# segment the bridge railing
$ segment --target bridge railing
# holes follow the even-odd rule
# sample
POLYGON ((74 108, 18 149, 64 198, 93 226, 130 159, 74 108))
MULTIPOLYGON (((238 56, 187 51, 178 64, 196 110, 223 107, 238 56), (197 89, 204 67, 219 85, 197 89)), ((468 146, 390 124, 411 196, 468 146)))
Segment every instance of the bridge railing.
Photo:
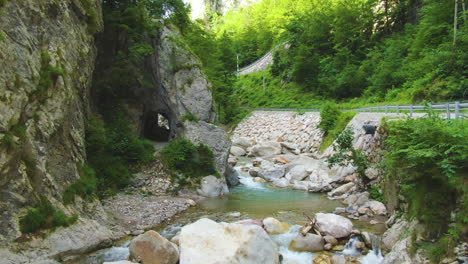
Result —
MULTIPOLYGON (((423 104, 415 105, 388 105, 367 107, 351 109, 346 109, 343 111, 370 112, 400 113, 407 113, 411 116, 416 112, 428 112, 429 109, 433 111, 445 111, 447 119, 455 118, 456 119, 460 118, 464 118, 463 110, 468 110, 468 101, 455 101, 457 102, 435 103, 423 104)), ((318 108, 302 108, 304 109, 296 108, 259 108, 243 107, 243 109, 258 111, 293 111, 314 112, 318 112, 321 110, 318 108)))

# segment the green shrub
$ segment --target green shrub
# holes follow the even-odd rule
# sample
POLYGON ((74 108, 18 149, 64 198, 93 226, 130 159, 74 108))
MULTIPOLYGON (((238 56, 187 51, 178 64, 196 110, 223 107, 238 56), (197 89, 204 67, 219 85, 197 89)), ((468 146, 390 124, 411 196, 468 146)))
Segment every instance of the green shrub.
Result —
POLYGON ((352 165, 357 167, 357 172, 362 179, 366 179, 365 175, 365 171, 367 167, 367 158, 363 151, 354 149, 353 144, 354 133, 349 129, 345 129, 338 137, 336 140, 336 145, 332 146, 335 152, 331 157, 326 160, 330 168, 334 165, 345 166, 352 165))
POLYGON ((183 186, 191 184, 198 184, 201 177, 209 175, 213 175, 217 172, 214 167, 214 156, 212 151, 208 146, 201 144, 195 145, 190 141, 186 139, 179 139, 171 141, 161 152, 162 158, 165 165, 168 168, 180 174, 179 176, 175 175, 173 180, 183 186))
POLYGON ((346 127, 347 125, 356 114, 356 112, 350 112, 352 111, 345 112, 341 112, 336 104, 332 103, 325 103, 322 107, 320 111, 320 115, 321 119, 319 126, 318 126, 322 131, 324 135, 320 148, 320 151, 324 151, 327 149, 346 127))
MULTIPOLYGON (((153 159, 154 147, 150 141, 140 139, 132 128, 128 119, 122 112, 117 110, 113 113, 113 118, 105 122, 101 117, 94 116, 89 119, 86 130, 86 148, 88 156, 88 166, 94 170, 96 176, 97 182, 98 195, 102 197, 126 186, 132 177, 130 169, 141 163, 145 163, 153 159)), ((91 188, 93 183, 93 177, 85 177, 81 185, 87 189, 91 188)), ((90 172, 84 174, 93 175, 90 172)), ((71 193, 66 196, 70 197, 71 193)))
POLYGON ((194 122, 198 122, 200 119, 196 116, 194 114, 188 113, 190 114, 186 114, 182 117, 182 121, 186 121, 186 120, 194 122))
MULTIPOLYGON (((458 207, 455 219, 455 227, 468 224, 468 217, 466 178, 468 171, 468 131, 465 120, 443 120, 434 115, 427 118, 409 119, 385 123, 389 135, 385 142, 389 150, 385 156, 385 164, 388 173, 387 177, 396 178, 400 184, 401 192, 405 197, 409 205, 409 216, 417 219, 426 226, 432 236, 436 237, 448 231, 450 222, 446 219, 458 207)), ((457 235, 461 237, 467 237, 467 229, 457 228, 457 235)))
POLYGON ((341 112, 336 104, 330 103, 326 103, 321 107, 320 114, 321 120, 319 126, 318 126, 322 131, 324 135, 324 136, 328 135, 329 131, 332 130, 335 126, 337 120, 341 113, 341 112))
POLYGON ((383 191, 382 193, 377 185, 372 185, 369 190, 369 194, 371 199, 381 202, 385 202, 384 197, 383 191))
POLYGON ((82 3, 86 13, 88 26, 88 31, 92 34, 93 34, 97 33, 99 29, 99 25, 97 9, 92 0, 81 0, 82 3))
POLYGON ((11 150, 15 148, 16 146, 16 144, 14 138, 10 133, 6 133, 2 139, 1 141, 1 145, 7 149, 7 150, 11 150))
POLYGON ((9 0, 0 0, 0 8, 4 7, 8 1, 9 0))
POLYGON ((21 233, 34 233, 42 230, 54 228, 60 226, 68 226, 72 224, 77 220, 78 216, 67 217, 63 211, 54 207, 51 203, 44 198, 41 198, 39 206, 28 210, 27 214, 21 218, 19 222, 20 226, 21 233))
POLYGON ((35 91, 34 90, 34 95, 40 100, 44 100, 48 89, 52 87, 56 81, 58 77, 64 74, 64 70, 58 66, 54 66, 50 65, 51 59, 50 55, 46 52, 44 50, 41 54, 41 68, 39 74, 39 82, 35 91))
POLYGON ((76 195, 80 196, 86 199, 91 199, 96 196, 97 186, 97 179, 94 170, 86 165, 83 165, 78 167, 79 171, 80 179, 75 183, 66 188, 65 192, 64 190, 63 200, 65 204, 69 204, 73 202, 76 195))

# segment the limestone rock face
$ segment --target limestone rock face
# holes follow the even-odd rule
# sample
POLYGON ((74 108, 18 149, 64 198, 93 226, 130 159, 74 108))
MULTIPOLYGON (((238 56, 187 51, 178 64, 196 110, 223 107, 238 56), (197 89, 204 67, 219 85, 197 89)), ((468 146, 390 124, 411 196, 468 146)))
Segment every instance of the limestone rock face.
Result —
POLYGON ((141 261, 146 264, 176 264, 179 259, 179 251, 177 246, 161 236, 157 232, 150 230, 145 233, 138 236, 131 241, 130 248, 130 259, 135 260, 139 263, 141 261))
POLYGON ((327 213, 317 213, 315 216, 315 226, 322 235, 329 235, 335 238, 341 238, 348 237, 351 233, 353 226, 352 222, 348 219, 344 217, 338 215, 327 213))
POLYGON ((248 225, 232 223, 217 223, 208 219, 201 219, 196 222, 183 227, 181 231, 179 242, 180 244, 180 264, 216 264, 220 263, 227 264, 279 264, 278 250, 276 245, 262 228, 257 225, 248 225))
MULTIPOLYGON (((0 247, 8 245, 12 239, 19 237, 17 214, 22 212, 21 208, 31 205, 38 201, 38 194, 43 195, 55 205, 59 205, 64 188, 78 179, 77 164, 81 164, 85 158, 84 133, 84 122, 88 99, 89 89, 95 64, 96 52, 93 35, 87 23, 87 12, 81 1, 24 0, 7 1, 1 9, 0 21, 0 31, 4 37, 0 42, 0 137, 1 142, 6 136, 11 143, 10 147, 0 144, 1 197, 0 210, 0 247), (52 74, 44 69, 52 66, 61 70, 59 74, 52 74), (47 79, 51 81, 51 85, 39 85, 39 81, 47 79)), ((102 30, 101 1, 91 0, 92 10, 96 11, 94 30, 102 30)))
MULTIPOLYGON (((210 89, 211 85, 207 80, 206 76, 201 69, 202 65, 199 59, 191 53, 187 47, 181 44, 184 41, 177 41, 182 39, 180 32, 170 25, 166 25, 161 31, 158 41, 154 40, 157 51, 152 57, 153 71, 157 76, 157 81, 159 84, 158 91, 162 101, 161 103, 155 104, 155 108, 159 105, 167 105, 172 113, 170 117, 171 127, 176 127, 176 120, 180 120, 182 116, 189 114, 193 114, 201 120, 208 122, 214 121, 215 116, 214 114, 212 93, 210 89)), ((157 99, 156 95, 154 99, 157 99)))
POLYGON ((231 146, 231 142, 228 136, 225 131, 221 128, 203 121, 196 122, 184 121, 184 129, 181 135, 185 137, 190 140, 196 144, 202 143, 208 146, 212 149, 214 155, 215 161, 215 166, 217 170, 221 175, 225 174, 228 163, 229 151, 231 146))

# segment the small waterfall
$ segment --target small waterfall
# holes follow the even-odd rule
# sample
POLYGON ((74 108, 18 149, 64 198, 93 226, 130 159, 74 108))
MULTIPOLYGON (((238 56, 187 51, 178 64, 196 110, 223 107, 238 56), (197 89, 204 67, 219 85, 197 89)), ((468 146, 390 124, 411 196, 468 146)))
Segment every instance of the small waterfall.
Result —
POLYGON ((315 255, 314 253, 306 252, 297 252, 289 250, 289 246, 292 240, 299 235, 301 226, 299 225, 293 225, 287 233, 276 235, 269 235, 278 246, 279 252, 283 256, 282 264, 309 264, 315 255))
POLYGON ((257 189, 261 190, 262 189, 266 189, 265 184, 257 182, 255 182, 248 172, 242 171, 242 168, 245 167, 252 167, 252 165, 253 164, 249 163, 242 166, 235 166, 234 169, 238 172, 239 178, 240 183, 244 185, 245 187, 253 189, 257 189))
POLYGON ((350 237, 350 239, 345 246, 343 251, 341 252, 346 256, 357 257, 361 255, 361 252, 359 248, 358 250, 358 246, 362 241, 359 236, 354 236, 354 235, 350 237))
POLYGON ((360 259, 361 263, 364 264, 377 264, 382 263, 382 262, 384 258, 382 254, 380 246, 381 244, 381 237, 372 233, 367 233, 369 234, 372 247, 372 251, 371 251, 365 256, 360 259))

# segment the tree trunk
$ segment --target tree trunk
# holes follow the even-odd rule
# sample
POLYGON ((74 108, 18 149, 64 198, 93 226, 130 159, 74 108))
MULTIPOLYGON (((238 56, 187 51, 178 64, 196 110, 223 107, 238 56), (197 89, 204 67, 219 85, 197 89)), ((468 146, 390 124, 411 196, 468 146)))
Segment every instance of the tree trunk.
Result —
POLYGON ((453 43, 454 47, 456 43, 457 32, 457 28, 458 16, 457 18, 458 12, 458 0, 455 0, 454 15, 454 36, 453 43))

